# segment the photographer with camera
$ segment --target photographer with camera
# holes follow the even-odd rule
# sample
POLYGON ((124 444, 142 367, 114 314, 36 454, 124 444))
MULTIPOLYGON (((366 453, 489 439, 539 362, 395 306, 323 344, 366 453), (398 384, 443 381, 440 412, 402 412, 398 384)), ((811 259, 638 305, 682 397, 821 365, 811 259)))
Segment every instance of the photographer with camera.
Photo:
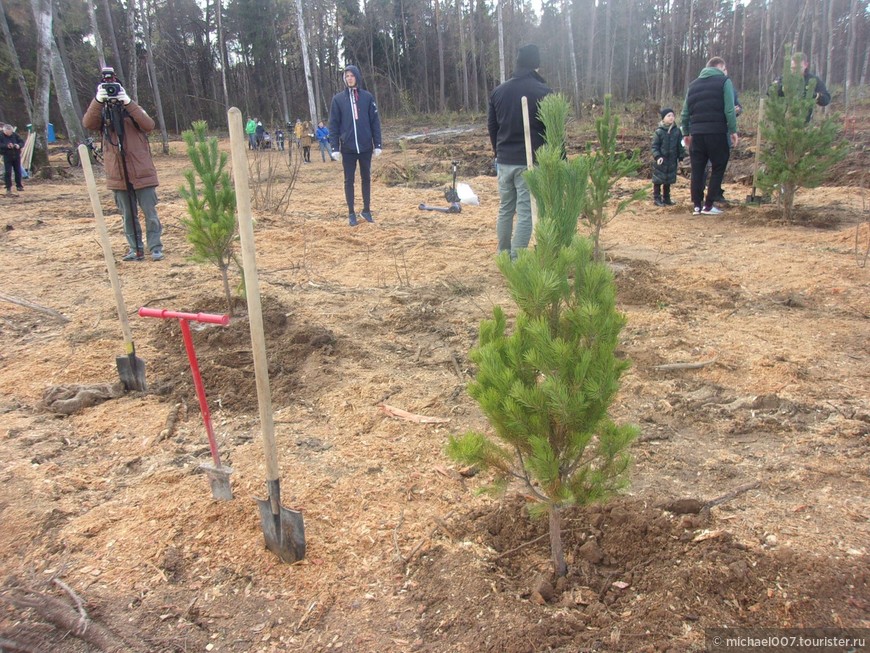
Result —
POLYGON ((116 205, 123 217, 125 234, 130 250, 122 257, 122 261, 140 261, 144 259, 144 248, 138 214, 138 206, 142 207, 145 217, 147 244, 153 260, 158 261, 164 258, 163 247, 161 239, 162 227, 156 211, 158 178, 151 154, 147 135, 155 128, 155 122, 137 103, 130 98, 110 67, 102 70, 102 81, 97 87, 96 94, 85 113, 82 122, 84 128, 102 133, 105 171, 107 186, 113 193, 116 205))

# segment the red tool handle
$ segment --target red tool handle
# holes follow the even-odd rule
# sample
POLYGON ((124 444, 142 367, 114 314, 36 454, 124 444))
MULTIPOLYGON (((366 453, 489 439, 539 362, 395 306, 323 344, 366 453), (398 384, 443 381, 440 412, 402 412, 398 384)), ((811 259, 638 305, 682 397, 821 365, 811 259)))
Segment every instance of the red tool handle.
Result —
MULTIPOLYGON (((221 468, 221 464, 216 441, 212 425, 210 413, 193 344, 189 325, 187 319, 180 319, 179 322, 181 327, 183 338, 189 361, 196 392, 199 402, 204 423, 206 429, 211 453, 216 468, 221 468)), ((207 316, 210 317, 221 317, 219 316, 207 316)))
POLYGON ((219 324, 223 326, 227 326, 230 320, 229 315, 212 314, 204 313, 186 313, 145 307, 141 307, 138 312, 140 317, 150 317, 164 319, 176 318, 182 320, 192 321, 215 324, 219 324))

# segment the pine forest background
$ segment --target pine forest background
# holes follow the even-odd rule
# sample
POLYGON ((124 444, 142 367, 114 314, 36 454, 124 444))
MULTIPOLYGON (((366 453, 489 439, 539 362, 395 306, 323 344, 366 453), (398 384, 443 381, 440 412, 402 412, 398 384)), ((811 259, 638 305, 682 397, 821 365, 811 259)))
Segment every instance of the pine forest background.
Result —
POLYGON ((547 0, 538 12, 525 0, 375 0, 115 0, 0 0, 3 40, 0 49, 0 121, 41 126, 46 102, 49 120, 65 133, 93 96, 102 63, 113 66, 132 97, 160 119, 163 131, 179 133, 199 118, 218 128, 226 124, 226 106, 237 106, 270 127, 298 117, 326 119, 331 96, 341 87, 340 71, 346 63, 356 63, 386 116, 455 112, 484 113, 489 93, 511 71, 518 46, 531 42, 541 45, 542 73, 553 88, 567 94, 578 108, 609 93, 621 101, 643 100, 663 104, 679 98, 710 56, 722 55, 739 91, 762 91, 779 72, 786 45, 809 54, 812 69, 848 99, 849 88, 866 85, 870 39, 870 0, 547 0), (309 103, 302 43, 307 43, 314 103, 309 103), (65 73, 70 93, 64 93, 60 83, 65 73))

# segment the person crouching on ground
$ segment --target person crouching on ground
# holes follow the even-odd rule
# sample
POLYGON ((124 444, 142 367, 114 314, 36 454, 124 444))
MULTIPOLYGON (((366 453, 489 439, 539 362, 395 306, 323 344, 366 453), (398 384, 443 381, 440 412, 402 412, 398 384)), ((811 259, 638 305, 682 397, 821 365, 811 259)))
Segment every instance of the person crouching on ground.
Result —
POLYGON ((662 119, 654 133, 652 144, 653 166, 653 172, 652 176, 655 206, 671 206, 675 204, 671 199, 670 191, 677 178, 678 164, 685 156, 685 151, 682 145, 682 133, 675 123, 675 114, 672 108, 663 108, 660 113, 662 119))
POLYGON ((359 69, 352 64, 345 68, 343 75, 346 89, 333 96, 330 110, 328 127, 332 160, 342 160, 344 172, 344 187, 350 226, 358 225, 354 202, 354 182, 357 164, 359 164, 363 199, 363 209, 360 216, 368 222, 374 222, 370 208, 371 190, 371 164, 372 156, 379 156, 381 152, 381 125, 377 107, 372 94, 363 89, 363 82, 359 69))
POLYGON ((112 190, 117 208, 123 217, 124 229, 129 251, 122 257, 122 261, 140 261, 144 259, 144 250, 137 206, 141 206, 145 217, 147 244, 153 260, 158 261, 164 259, 163 246, 161 239, 162 227, 156 211, 158 178, 152 158, 147 135, 155 128, 155 122, 140 106, 129 97, 123 87, 119 85, 117 94, 110 100, 101 83, 82 120, 82 124, 87 130, 100 131, 103 135, 104 167, 107 187, 112 190))
POLYGON ((23 140, 14 130, 11 124, 4 124, 0 136, 0 151, 2 155, 4 163, 4 178, 6 193, 7 196, 13 196, 12 186, 13 172, 17 191, 24 191, 21 178, 21 150, 24 144, 23 140))

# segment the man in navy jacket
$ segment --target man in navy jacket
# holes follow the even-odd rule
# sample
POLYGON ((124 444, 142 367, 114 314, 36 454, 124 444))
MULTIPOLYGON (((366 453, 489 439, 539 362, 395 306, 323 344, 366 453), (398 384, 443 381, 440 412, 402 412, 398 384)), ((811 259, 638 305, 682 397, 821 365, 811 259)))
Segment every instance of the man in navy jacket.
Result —
POLYGON ((500 203, 496 228, 498 240, 498 252, 509 251, 512 258, 516 258, 518 249, 528 247, 533 227, 532 222, 530 190, 523 176, 527 166, 521 98, 527 96, 530 122, 530 134, 533 153, 543 144, 544 126, 538 118, 538 102, 552 91, 536 70, 541 66, 538 46, 531 44, 520 48, 513 76, 494 90, 490 98, 488 113, 488 131, 497 162, 500 203), (516 232, 513 227, 515 212, 517 217, 516 232))
POLYGON ((357 163, 359 163, 363 200, 362 218, 369 222, 373 222, 370 206, 371 184, 371 164, 372 156, 379 156, 381 152, 381 128, 379 114, 372 94, 362 88, 363 82, 359 69, 352 64, 345 68, 343 76, 346 88, 332 99, 329 117, 329 137, 332 159, 342 161, 344 170, 344 186, 349 215, 349 226, 357 226, 357 218, 354 207, 354 185, 357 163))

